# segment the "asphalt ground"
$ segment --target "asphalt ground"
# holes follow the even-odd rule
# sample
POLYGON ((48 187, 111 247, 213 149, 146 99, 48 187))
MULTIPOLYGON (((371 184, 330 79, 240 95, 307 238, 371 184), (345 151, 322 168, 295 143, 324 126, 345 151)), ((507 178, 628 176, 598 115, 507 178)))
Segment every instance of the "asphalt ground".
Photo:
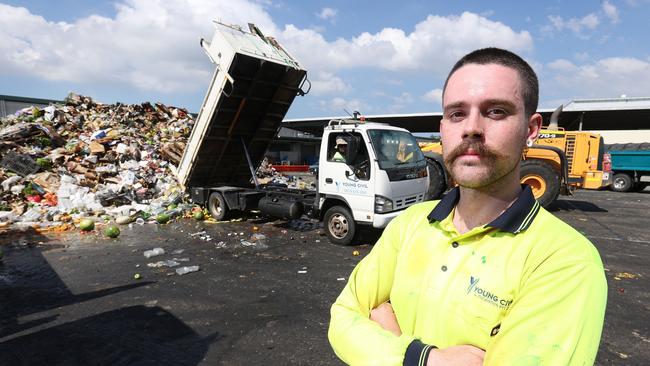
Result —
MULTIPOLYGON (((0 267, 0 365, 341 365, 330 348, 326 337, 330 306, 344 285, 351 270, 371 249, 380 232, 366 229, 355 247, 341 247, 329 243, 317 224, 307 221, 271 221, 249 217, 239 222, 207 223, 184 219, 163 225, 152 224, 124 226, 118 239, 103 238, 99 230, 89 234, 74 232, 44 235, 33 232, 6 232, 0 235, 4 258, 0 267), (151 268, 146 264, 175 258, 188 260, 180 265, 200 265, 200 271, 180 276, 170 267, 151 268), (147 259, 142 253, 155 247, 163 247, 167 254, 147 259), (252 234, 264 234, 266 239, 251 241, 252 234), (205 230, 210 239, 198 233, 205 230)), ((605 265, 609 288, 607 314, 596 365, 650 365, 650 272, 647 259, 650 255, 650 190, 640 193, 618 193, 607 191, 580 191, 570 198, 563 198, 551 208, 552 212, 585 234, 598 248, 605 265)), ((576 313, 582 309, 566 309, 576 313)))

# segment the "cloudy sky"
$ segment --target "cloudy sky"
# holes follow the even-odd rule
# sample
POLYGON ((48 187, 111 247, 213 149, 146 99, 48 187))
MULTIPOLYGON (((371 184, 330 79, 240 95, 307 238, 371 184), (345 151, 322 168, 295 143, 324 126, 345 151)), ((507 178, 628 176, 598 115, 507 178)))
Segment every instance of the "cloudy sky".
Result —
POLYGON ((255 23, 265 34, 274 36, 306 67, 313 85, 311 93, 295 101, 289 113, 290 118, 343 115, 343 109, 358 110, 365 114, 440 112, 441 86, 450 67, 459 57, 476 48, 494 46, 510 49, 520 54, 534 66, 541 80, 541 108, 553 108, 572 99, 650 96, 650 50, 648 45, 650 6, 649 0, 563 1, 342 1, 232 0, 58 0, 0 1, 0 94, 56 99, 62 99, 70 91, 90 96, 105 103, 157 101, 198 111, 214 68, 198 45, 199 38, 212 38, 214 19, 233 24, 255 23))

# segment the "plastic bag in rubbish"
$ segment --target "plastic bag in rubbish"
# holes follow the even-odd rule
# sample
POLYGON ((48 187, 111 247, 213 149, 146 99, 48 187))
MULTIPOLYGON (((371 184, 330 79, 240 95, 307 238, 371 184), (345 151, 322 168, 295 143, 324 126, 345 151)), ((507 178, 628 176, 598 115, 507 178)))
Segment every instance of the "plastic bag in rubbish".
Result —
POLYGON ((130 170, 125 170, 127 171, 121 171, 119 175, 121 179, 120 185, 130 186, 134 184, 136 177, 134 172, 130 170))
POLYGON ((7 191, 14 185, 22 179, 23 178, 17 175, 8 178, 1 182, 2 190, 7 191))
POLYGON ((26 222, 38 222, 41 216, 41 212, 39 208, 35 207, 33 207, 24 213, 20 218, 21 221, 26 222))
POLYGON ((10 188, 10 190, 14 195, 18 195, 22 192, 25 187, 25 185, 24 185, 18 184, 20 185, 15 185, 10 188))
POLYGON ((0 211, 0 222, 12 222, 16 220, 16 216, 13 212, 9 211, 0 211))

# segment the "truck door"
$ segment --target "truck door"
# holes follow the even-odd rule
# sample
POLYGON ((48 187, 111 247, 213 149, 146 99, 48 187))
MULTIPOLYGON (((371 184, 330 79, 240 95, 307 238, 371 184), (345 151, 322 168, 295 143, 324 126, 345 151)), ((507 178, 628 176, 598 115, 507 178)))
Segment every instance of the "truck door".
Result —
POLYGON ((319 193, 326 195, 339 196, 344 198, 348 203, 356 221, 371 221, 374 210, 373 176, 368 151, 367 142, 359 132, 333 132, 325 135, 322 145, 319 166, 319 193))

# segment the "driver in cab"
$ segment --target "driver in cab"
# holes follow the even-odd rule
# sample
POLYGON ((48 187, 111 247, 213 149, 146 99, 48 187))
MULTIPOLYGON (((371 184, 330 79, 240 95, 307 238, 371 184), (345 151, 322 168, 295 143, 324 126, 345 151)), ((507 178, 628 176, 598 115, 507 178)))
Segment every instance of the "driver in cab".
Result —
POLYGON ((336 150, 332 158, 332 161, 338 162, 342 162, 347 163, 346 157, 347 147, 347 141, 344 139, 340 137, 336 139, 336 150))
POLYGON ((396 157, 402 163, 410 161, 413 159, 413 152, 411 147, 407 146, 407 142, 401 141, 398 147, 398 149, 396 157))

